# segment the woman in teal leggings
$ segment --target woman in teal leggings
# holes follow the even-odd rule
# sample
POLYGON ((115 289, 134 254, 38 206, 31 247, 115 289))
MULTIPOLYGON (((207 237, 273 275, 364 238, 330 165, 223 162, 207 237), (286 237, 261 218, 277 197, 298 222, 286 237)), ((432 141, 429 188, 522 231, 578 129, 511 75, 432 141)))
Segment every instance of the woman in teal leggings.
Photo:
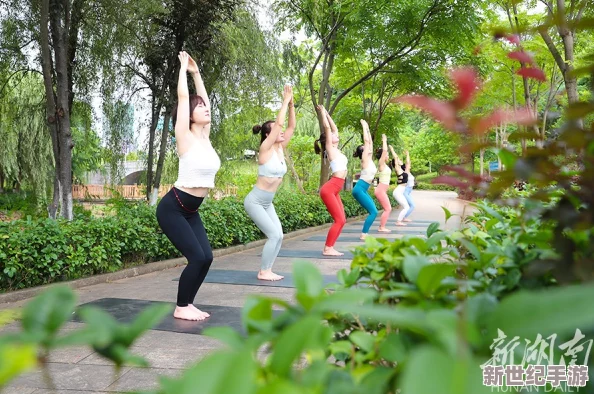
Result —
POLYGON ((364 144, 357 147, 353 156, 361 159, 361 164, 362 168, 360 177, 355 186, 352 193, 354 197, 363 207, 369 214, 364 223, 360 239, 364 240, 368 233, 370 228, 377 216, 378 211, 368 191, 377 171, 376 165, 374 164, 372 156, 373 150, 372 145, 372 141, 367 122, 361 119, 363 130, 364 144))

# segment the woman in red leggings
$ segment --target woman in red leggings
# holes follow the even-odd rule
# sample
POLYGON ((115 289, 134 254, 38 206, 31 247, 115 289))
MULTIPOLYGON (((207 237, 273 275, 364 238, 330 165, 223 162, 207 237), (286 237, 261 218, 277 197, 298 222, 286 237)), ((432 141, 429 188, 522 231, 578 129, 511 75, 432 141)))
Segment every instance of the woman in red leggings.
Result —
POLYGON ((335 221, 328 233, 324 249, 322 253, 328 256, 341 256, 345 254, 334 249, 334 246, 346 222, 346 217, 341 199, 339 194, 345 184, 345 180, 347 173, 347 158, 338 148, 338 144, 339 140, 337 127, 326 110, 321 104, 316 107, 320 113, 323 120, 323 130, 321 130, 320 137, 315 143, 315 150, 318 155, 323 151, 330 161, 330 166, 332 173, 332 177, 320 188, 320 195, 330 214, 335 221))

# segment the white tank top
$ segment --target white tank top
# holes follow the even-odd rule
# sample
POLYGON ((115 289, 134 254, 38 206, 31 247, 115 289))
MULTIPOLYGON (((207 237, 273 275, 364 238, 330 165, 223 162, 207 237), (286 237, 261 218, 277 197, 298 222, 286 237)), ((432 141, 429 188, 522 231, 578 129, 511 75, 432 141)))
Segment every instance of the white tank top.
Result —
POLYGON ((370 160, 370 163, 367 168, 361 170, 360 176, 360 180, 361 179, 368 183, 372 183, 373 180, 377 171, 377 168, 374 162, 370 160))
POLYGON ((286 174, 287 170, 287 166, 285 160, 281 160, 278 152, 274 148, 270 159, 264 164, 259 165, 258 170, 258 176, 271 177, 282 178, 286 174))
POLYGON ((330 162, 331 173, 332 172, 333 173, 341 171, 346 171, 347 169, 348 158, 341 152, 338 152, 338 154, 335 159, 330 162))
POLYGON ((200 187, 209 188, 214 188, 214 184, 215 176, 221 165, 220 158, 212 146, 209 139, 201 143, 195 142, 192 147, 179 158, 179 165, 178 178, 174 185, 175 187, 196 188, 200 187))

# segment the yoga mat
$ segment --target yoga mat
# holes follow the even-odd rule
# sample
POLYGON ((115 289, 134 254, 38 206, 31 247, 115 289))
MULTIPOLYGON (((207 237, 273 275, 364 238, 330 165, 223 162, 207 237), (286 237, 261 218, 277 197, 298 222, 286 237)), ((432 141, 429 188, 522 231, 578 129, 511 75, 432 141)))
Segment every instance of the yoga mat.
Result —
MULTIPOLYGON (((342 250, 339 248, 336 249, 345 254, 342 256, 327 256, 323 255, 321 249, 311 250, 281 250, 278 256, 281 257, 310 258, 321 259, 347 260, 351 260, 353 257, 352 253, 346 250, 342 250)), ((324 240, 326 239, 324 236, 324 240)))
MULTIPOLYGON (((205 329, 209 327, 222 326, 228 326, 241 331, 241 308, 237 307, 218 306, 210 305, 196 305, 199 309, 212 315, 204 321, 190 321, 173 318, 173 311, 175 307, 175 302, 168 303, 157 301, 115 298, 103 298, 81 305, 82 306, 95 306, 109 313, 120 323, 127 323, 132 322, 141 311, 153 304, 166 304, 171 305, 171 313, 166 316, 153 330, 174 332, 192 334, 200 334, 205 329)), ((83 322, 75 312, 72 321, 77 322, 83 322)))
MULTIPOLYGON (((277 274, 285 277, 281 280, 277 281, 269 281, 257 279, 255 271, 229 270, 216 270, 210 269, 205 279, 205 283, 214 283, 240 285, 248 285, 270 287, 294 288, 295 287, 292 274, 279 272, 277 274)), ((338 283, 335 275, 323 275, 324 284, 334 283, 338 283)), ((175 278, 174 281, 179 281, 179 278, 175 278)))

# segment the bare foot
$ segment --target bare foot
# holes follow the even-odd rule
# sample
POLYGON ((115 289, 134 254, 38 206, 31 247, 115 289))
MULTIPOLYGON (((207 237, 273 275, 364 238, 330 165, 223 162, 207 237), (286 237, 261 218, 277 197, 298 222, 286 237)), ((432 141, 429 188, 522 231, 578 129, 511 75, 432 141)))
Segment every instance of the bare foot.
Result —
POLYGON ((186 320, 196 321, 203 320, 206 318, 204 315, 200 314, 190 307, 189 306, 183 307, 176 306, 176 308, 174 312, 174 318, 186 320))
POLYGON ((362 233, 360 237, 361 240, 365 240, 365 239, 368 234, 364 233, 362 233))
POLYGON ((194 306, 193 304, 189 304, 188 306, 200 314, 205 316, 205 318, 208 317, 210 317, 210 314, 206 312, 202 311, 194 306))
POLYGON ((408 225, 400 221, 397 221, 396 224, 396 226, 406 226, 408 225))
POLYGON ((378 232, 389 233, 391 232, 391 230, 386 228, 380 228, 379 227, 378 232))
POLYGON ((342 256, 345 254, 340 252, 339 252, 332 247, 325 247, 323 253, 321 254, 328 256, 342 256))
POLYGON ((275 281, 280 280, 284 278, 285 277, 274 273, 270 270, 263 270, 265 271, 260 270, 257 276, 258 279, 262 280, 275 281))
POLYGON ((410 219, 404 219, 403 222, 412 222, 412 220, 410 219))

